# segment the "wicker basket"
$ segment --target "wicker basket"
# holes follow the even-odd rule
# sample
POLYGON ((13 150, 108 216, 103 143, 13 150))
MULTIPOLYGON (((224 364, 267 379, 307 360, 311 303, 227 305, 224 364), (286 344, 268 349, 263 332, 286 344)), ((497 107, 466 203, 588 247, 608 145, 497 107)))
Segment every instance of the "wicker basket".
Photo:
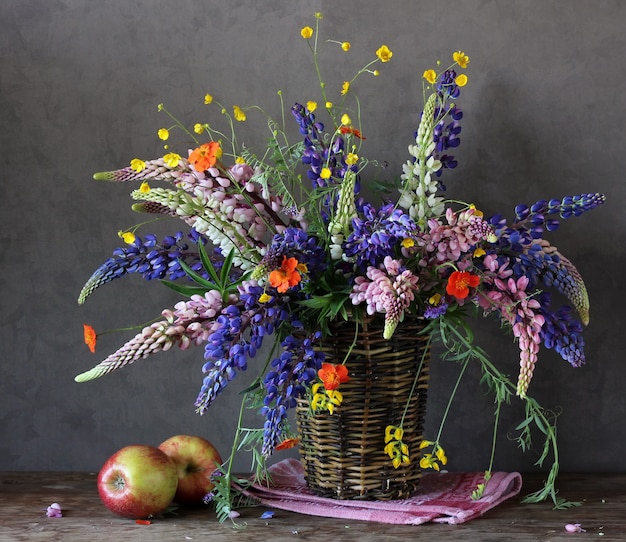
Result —
MULTIPOLYGON (((309 488, 318 495, 334 499, 383 500, 407 498, 416 488, 421 474, 419 462, 429 374, 430 349, 427 335, 420 334, 424 326, 423 320, 406 318, 397 328, 391 340, 383 339, 384 319, 377 317, 360 324, 358 338, 346 364, 349 370, 350 380, 339 387, 344 400, 334 413, 312 413, 306 400, 299 400, 296 410, 301 459, 309 488), (403 442, 409 446, 410 463, 394 468, 390 458, 384 451, 386 425, 399 426, 413 387, 413 394, 403 422, 404 433, 403 442), (415 378, 419 370, 417 384, 415 378)), ((351 322, 337 322, 331 327, 332 335, 324 341, 323 349, 329 363, 342 363, 355 338, 355 324, 351 322)))

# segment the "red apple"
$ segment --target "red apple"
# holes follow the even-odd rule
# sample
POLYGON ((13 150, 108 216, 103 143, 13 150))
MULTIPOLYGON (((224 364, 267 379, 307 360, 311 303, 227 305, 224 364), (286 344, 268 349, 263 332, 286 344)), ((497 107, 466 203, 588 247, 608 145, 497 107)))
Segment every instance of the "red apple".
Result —
POLYGON ((185 435, 178 435, 170 438, 159 445, 159 449, 169 456, 176 464, 178 476, 178 487, 173 500, 180 504, 198 504, 202 502, 205 495, 213 489, 214 485, 211 480, 211 475, 222 462, 220 455, 214 446, 207 440, 201 437, 185 435))
POLYGON ((141 445, 133 445, 123 448, 114 454, 105 462, 98 475, 97 482, 98 490, 102 501, 107 508, 114 513, 129 518, 139 519, 158 515, 165 511, 172 501, 177 488, 178 480, 176 465, 167 455, 156 447, 141 445))

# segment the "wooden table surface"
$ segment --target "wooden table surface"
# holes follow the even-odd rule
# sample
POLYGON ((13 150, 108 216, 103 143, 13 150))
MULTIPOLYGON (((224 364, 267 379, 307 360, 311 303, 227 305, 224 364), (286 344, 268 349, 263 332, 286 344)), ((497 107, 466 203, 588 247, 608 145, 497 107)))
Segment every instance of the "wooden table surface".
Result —
MULTIPOLYGON (((276 510, 273 519, 260 519, 265 508, 246 508, 238 520, 246 523, 245 528, 235 528, 230 522, 219 524, 211 508, 179 509, 177 515, 153 520, 148 526, 111 514, 100 501, 96 486, 96 474, 90 473, 0 472, 0 541, 77 541, 86 542, 131 540, 141 542, 207 540, 212 542, 249 540, 273 542, 307 540, 331 542, 374 540, 379 541, 406 539, 442 542, 524 540, 555 541, 592 539, 601 540, 626 540, 626 474, 561 474, 558 485, 563 498, 583 501, 583 506, 564 510, 553 510, 550 503, 521 504, 518 498, 513 498, 479 518, 461 525, 428 524, 419 526, 391 525, 316 517, 276 510), (60 518, 46 518, 46 507, 57 501, 63 508, 64 516, 60 518), (566 533, 564 526, 569 523, 581 523, 586 533, 566 533)), ((541 486, 541 475, 524 476, 523 495, 541 486)))

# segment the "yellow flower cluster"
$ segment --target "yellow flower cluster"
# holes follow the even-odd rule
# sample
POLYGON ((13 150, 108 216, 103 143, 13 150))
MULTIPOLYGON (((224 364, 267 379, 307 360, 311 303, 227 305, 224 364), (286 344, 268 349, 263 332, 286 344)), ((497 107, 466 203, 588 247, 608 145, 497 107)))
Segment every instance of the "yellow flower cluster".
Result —
POLYGON ((320 382, 313 384, 311 389, 312 393, 311 407, 313 411, 327 410, 331 414, 333 414, 336 407, 341 405, 344 396, 337 390, 326 390, 320 382))
POLYGON ((393 467, 397 468, 404 464, 410 464, 409 450, 407 445, 402 441, 403 435, 403 431, 402 427, 392 425, 388 425, 385 430, 385 445, 384 452, 391 458, 393 467))
POLYGON ((420 449, 423 449, 429 446, 433 446, 432 453, 425 453, 420 460, 420 467, 423 469, 431 468, 437 471, 439 471, 441 467, 447 464, 448 460, 444 450, 439 444, 427 440, 423 440, 420 445, 420 449))
MULTIPOLYGON (((464 51, 457 51, 453 53, 452 58, 454 62, 452 66, 457 65, 461 68, 465 69, 470 61, 469 57, 464 51)), ((423 77, 429 84, 433 84, 437 81, 438 75, 434 69, 428 69, 423 72, 423 77)), ((467 74, 460 74, 455 78, 455 83, 460 87, 466 86, 468 79, 467 74)))

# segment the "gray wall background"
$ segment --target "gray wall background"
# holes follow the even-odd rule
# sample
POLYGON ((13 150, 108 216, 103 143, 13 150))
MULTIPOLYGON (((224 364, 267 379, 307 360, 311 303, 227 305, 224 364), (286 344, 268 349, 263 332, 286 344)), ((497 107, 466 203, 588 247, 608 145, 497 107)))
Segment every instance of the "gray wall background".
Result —
MULTIPOLYGON (((130 186, 92 182, 92 172, 123 167, 134 157, 158 157, 164 152, 155 132, 170 122, 156 110, 160 101, 187 123, 214 119, 218 112, 201 104, 207 91, 225 104, 260 104, 274 116, 280 111, 276 91, 282 88, 287 106, 314 97, 312 62, 298 30, 323 11, 323 36, 352 42, 351 52, 323 55, 328 80, 337 83, 363 65, 383 42, 393 50, 393 61, 380 66, 381 77, 359 80, 368 156, 388 161, 392 171, 400 172, 421 106, 421 73, 438 58, 445 62, 457 48, 470 54, 469 82, 460 102, 465 113, 458 168, 445 179, 450 195, 477 203, 488 214, 511 213, 516 203, 585 192, 604 191, 608 204, 579 219, 564 223, 552 239, 585 276, 592 303, 591 323, 586 332, 588 364, 574 370, 553 353, 542 350, 530 391, 544 406, 563 410, 558 423, 562 470, 626 470, 622 343, 625 301, 624 142, 626 76, 624 71, 626 3, 619 0, 468 0, 442 3, 428 0, 303 1, 215 0, 4 0, 0 5, 0 150, 1 169, 0 334, 0 470, 96 470, 117 449, 134 442, 157 444, 177 432, 205 435, 227 455, 244 379, 237 380, 204 418, 195 414, 193 404, 201 382, 202 349, 164 353, 91 383, 77 385, 72 378, 100 360, 131 336, 132 332, 101 336, 96 357, 82 343, 83 321, 101 330, 134 325, 151 319, 178 298, 161 287, 131 276, 101 289, 81 308, 75 301, 82 284, 119 244, 116 233, 139 220, 130 210, 130 186)), ((453 470, 484 470, 489 458, 492 404, 473 370, 454 406, 444 439, 453 470)), ((496 469, 530 471, 539 451, 523 454, 507 436, 522 416, 522 405, 516 400, 502 419, 496 469)), ((500 333, 496 321, 476 323, 479 342, 508 373, 517 374, 517 347, 500 333)), ((432 374, 427 431, 433 435, 456 373, 455 366, 435 361, 432 374)), ((262 144, 262 124, 252 114, 240 133, 248 144, 262 144)), ((175 135, 172 144, 185 145, 183 136, 175 135)), ((175 232, 177 222, 163 229, 175 232)))

